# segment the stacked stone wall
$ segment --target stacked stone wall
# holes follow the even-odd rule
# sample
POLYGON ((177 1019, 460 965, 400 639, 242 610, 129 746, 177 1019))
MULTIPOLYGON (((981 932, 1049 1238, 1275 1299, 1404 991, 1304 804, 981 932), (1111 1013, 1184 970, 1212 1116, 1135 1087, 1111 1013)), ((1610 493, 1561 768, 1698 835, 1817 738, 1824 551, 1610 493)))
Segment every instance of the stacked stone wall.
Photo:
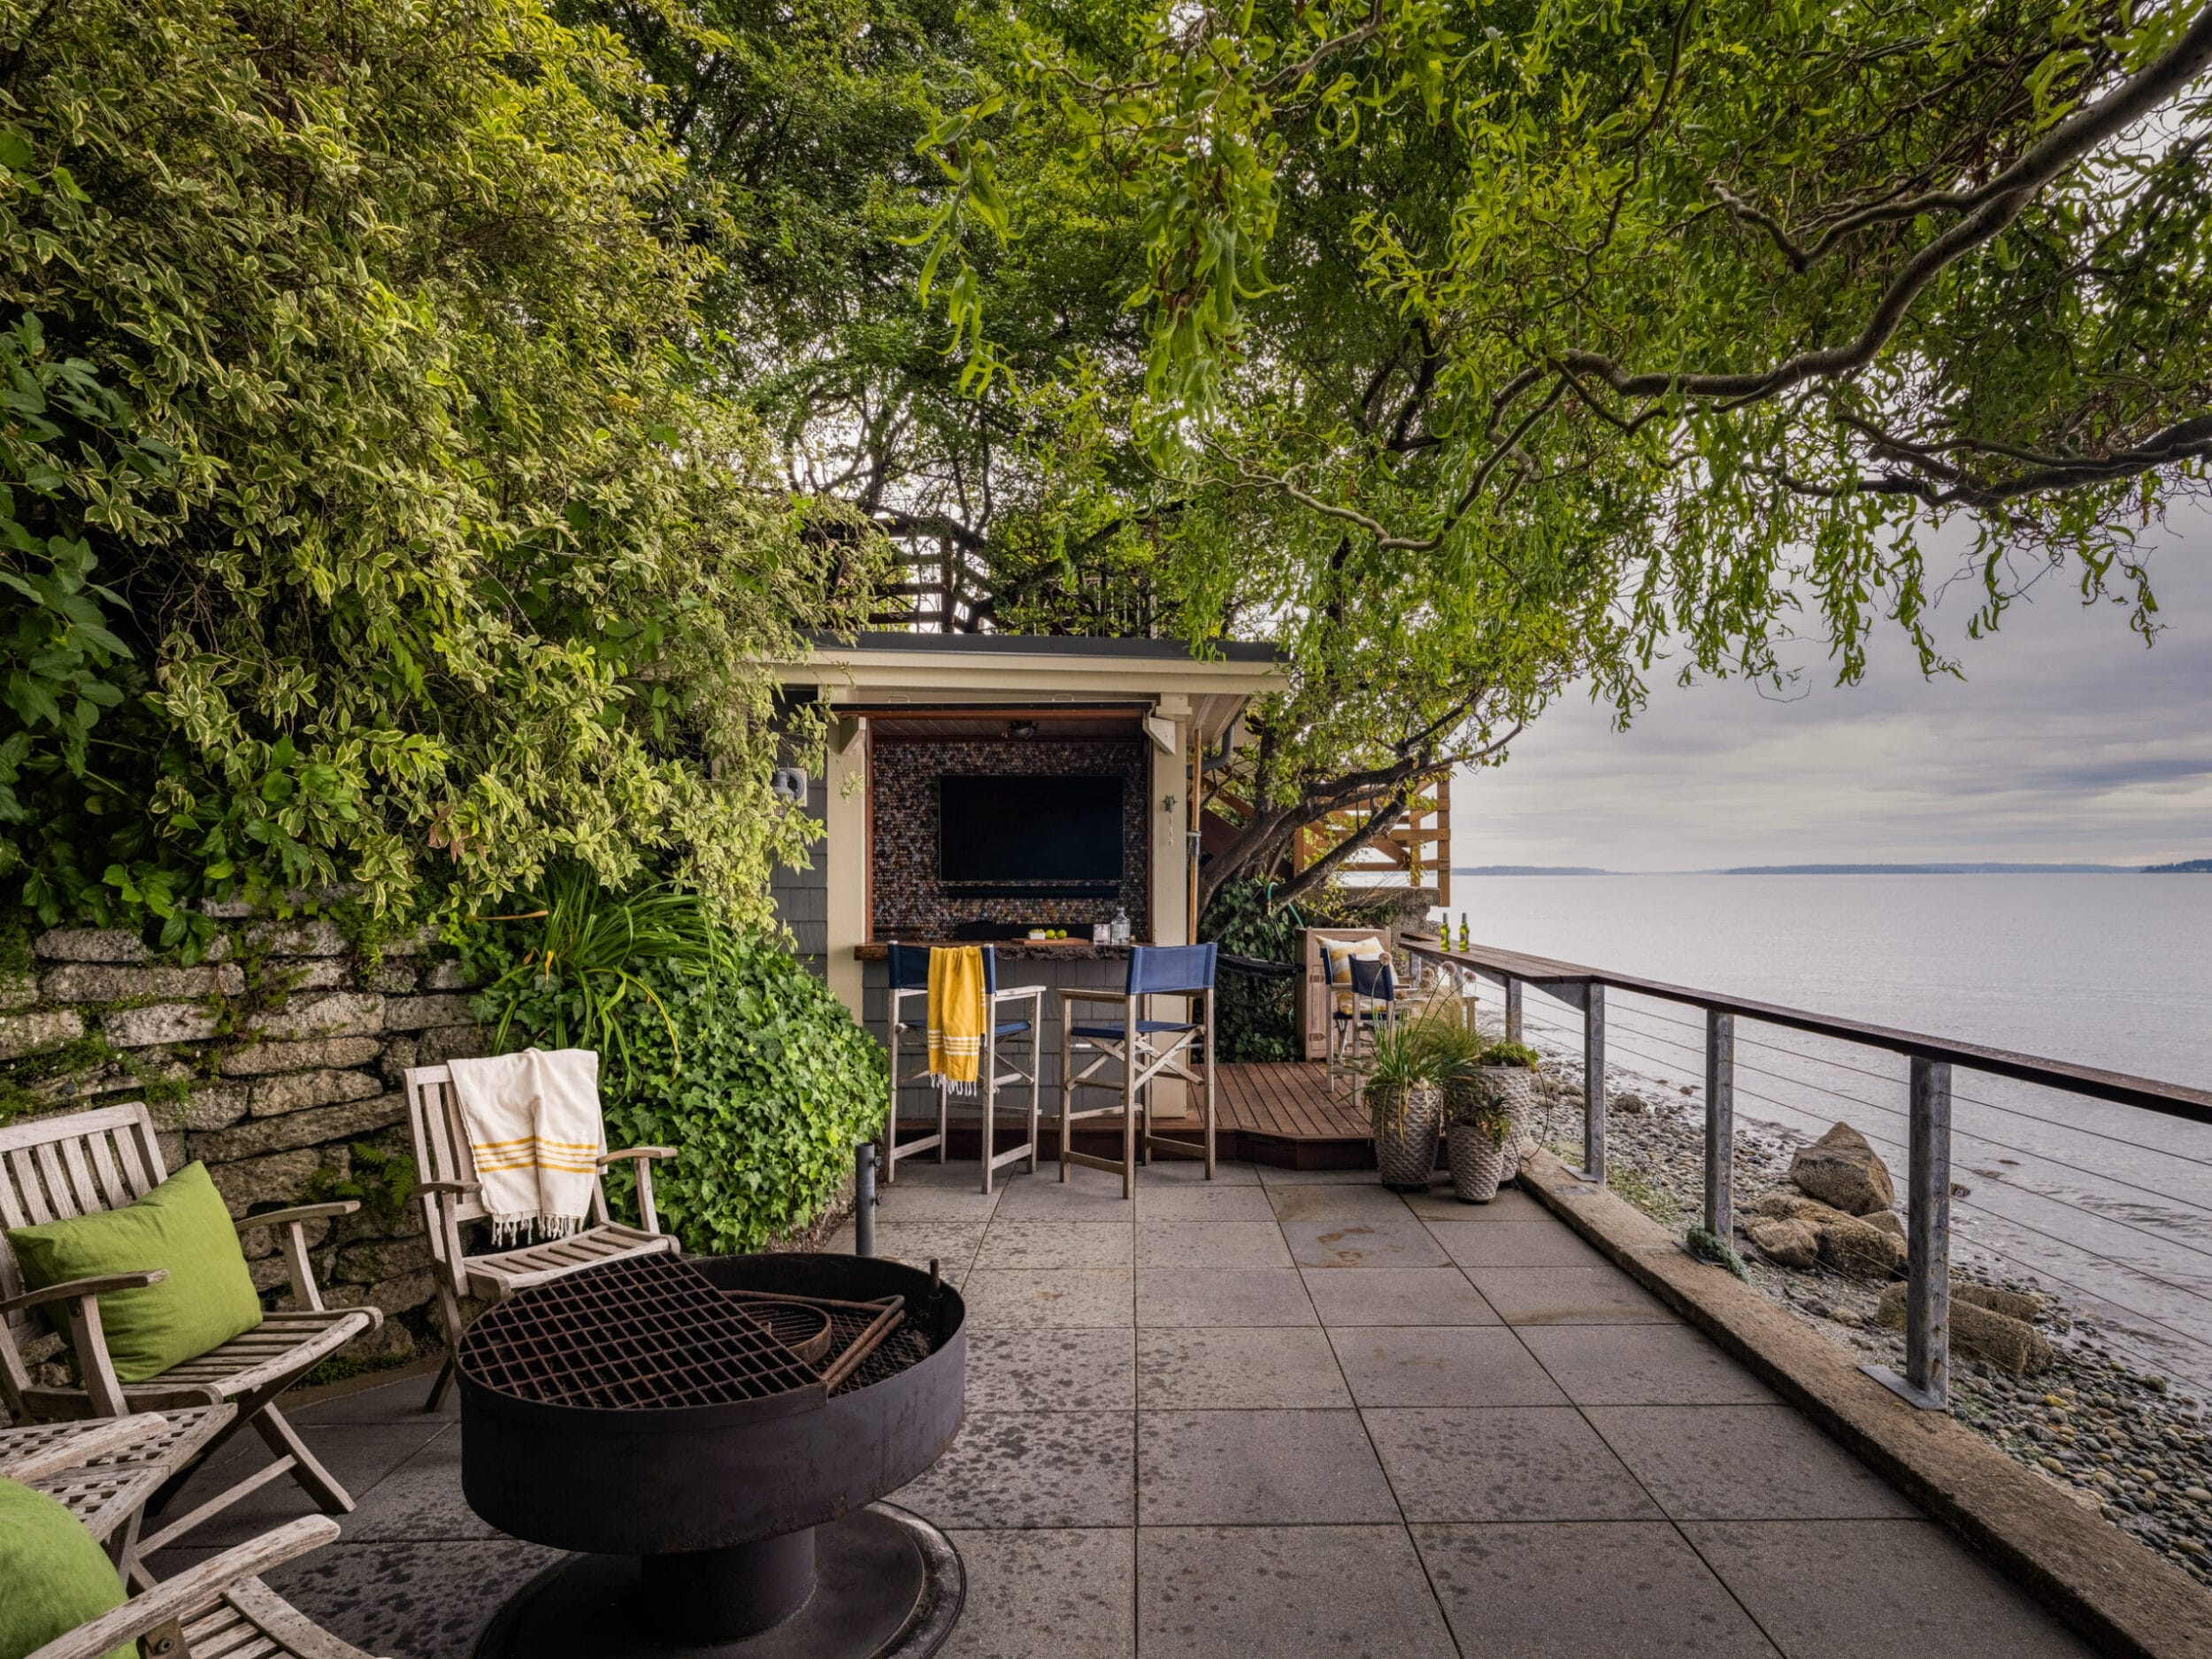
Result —
MULTIPOLYGON (((398 1361, 436 1341, 428 1248, 418 1201, 398 1196, 413 1173, 402 1084, 406 1068, 488 1051, 486 1035, 472 1020, 464 971, 425 933, 362 950, 333 921, 233 918, 202 964, 184 967, 148 949, 134 933, 61 928, 33 937, 28 966, 0 973, 0 1122, 142 1099, 152 1113, 168 1169, 203 1160, 235 1217, 334 1196, 360 1197, 357 1214, 306 1228, 317 1278, 332 1305, 375 1304, 388 1317, 360 1361, 398 1361)), ((273 1307, 288 1295, 278 1240, 262 1228, 242 1235, 254 1280, 273 1307)))

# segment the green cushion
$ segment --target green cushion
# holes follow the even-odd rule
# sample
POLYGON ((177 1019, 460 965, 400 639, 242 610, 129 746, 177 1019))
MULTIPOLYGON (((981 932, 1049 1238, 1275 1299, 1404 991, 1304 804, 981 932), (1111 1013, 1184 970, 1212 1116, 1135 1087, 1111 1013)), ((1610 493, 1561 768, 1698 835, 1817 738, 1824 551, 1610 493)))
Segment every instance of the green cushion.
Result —
MULTIPOLYGON (((0 1478, 0 1659, 19 1659, 121 1604, 127 1599, 116 1569, 89 1532, 54 1498, 15 1482, 0 1478)), ((129 1642, 112 1649, 105 1659, 135 1659, 136 1643, 129 1642)))
POLYGON ((28 1286, 35 1288, 85 1278, 165 1267, 169 1276, 164 1283, 100 1295, 100 1318, 117 1376, 125 1384, 146 1381, 255 1327, 262 1321, 261 1308, 231 1219, 203 1164, 192 1162, 127 1209, 6 1230, 28 1286))

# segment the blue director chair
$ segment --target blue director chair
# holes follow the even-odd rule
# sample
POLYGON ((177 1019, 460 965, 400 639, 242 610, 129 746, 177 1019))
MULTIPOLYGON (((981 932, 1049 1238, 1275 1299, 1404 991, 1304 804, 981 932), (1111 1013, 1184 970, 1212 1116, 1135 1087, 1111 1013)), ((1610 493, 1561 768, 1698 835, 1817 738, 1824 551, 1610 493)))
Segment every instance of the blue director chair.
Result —
POLYGON ((1133 948, 1123 992, 1061 987, 1062 1040, 1059 1131, 1060 1179, 1066 1182, 1071 1164, 1121 1172, 1125 1200, 1133 1196, 1135 1166, 1156 1150, 1197 1156, 1190 1143, 1152 1133, 1151 1085, 1161 1077, 1173 1077, 1203 1088, 1203 1156, 1208 1180, 1215 1176, 1214 984, 1217 945, 1133 948), (1072 1149, 1072 1124, 1119 1112, 1123 1117, 1124 1152, 1118 1162, 1072 1149), (1118 1088, 1118 1105, 1074 1110, 1072 1092, 1079 1087, 1118 1088), (1183 999, 1187 1018, 1156 1018, 1156 998, 1183 999), (1119 1018, 1079 1011, 1087 1004, 1116 1009, 1119 1018), (1118 1065, 1119 1077, 1101 1079, 1100 1072, 1118 1065), (1195 1070, 1202 1053, 1203 1077, 1195 1070))
MULTIPOLYGON (((981 1123, 981 1191, 990 1193, 996 1169, 1025 1157, 1031 1172, 1038 1168, 1038 1130, 1041 1110, 1039 1071, 1043 986, 999 987, 995 949, 986 943, 981 948, 987 1013, 978 1076, 981 1123), (995 1151, 998 1087, 1025 1082, 1028 1084, 1027 1134, 1024 1141, 1002 1153, 995 1151), (1002 1017, 1002 1007, 1012 1010, 1026 1002, 1027 1014, 1002 1017), (1025 1054, 1027 1070, 1018 1062, 1025 1054)), ((892 943, 887 951, 890 1103, 882 1136, 881 1171, 885 1185, 895 1184, 898 1161, 934 1148, 939 1164, 946 1163, 949 1152, 949 1100, 947 1092, 937 1088, 937 1131, 902 1143, 895 1137, 900 1088, 927 1081, 926 1024, 931 947, 892 943), (902 1037, 910 1033, 919 1038, 922 1070, 901 1076, 902 1037)))

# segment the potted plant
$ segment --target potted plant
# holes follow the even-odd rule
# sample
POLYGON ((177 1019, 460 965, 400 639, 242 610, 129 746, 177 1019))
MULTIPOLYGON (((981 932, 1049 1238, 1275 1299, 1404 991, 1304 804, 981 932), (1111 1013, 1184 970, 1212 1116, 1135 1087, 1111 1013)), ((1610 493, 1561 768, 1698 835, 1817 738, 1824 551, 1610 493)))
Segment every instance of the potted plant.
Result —
POLYGON ((1434 1167, 1441 1111, 1438 1057, 1432 1033, 1422 1021, 1408 1019, 1384 1024, 1374 1032, 1366 1062, 1363 1097, 1370 1111, 1379 1176, 1385 1186, 1398 1191, 1426 1191, 1434 1167))
POLYGON ((1485 1045, 1477 1059, 1486 1091, 1506 1114, 1509 1120, 1502 1144, 1503 1157, 1500 1178, 1501 1184, 1517 1179, 1521 1144, 1533 1110, 1535 1073, 1540 1059, 1535 1050, 1523 1044, 1502 1041, 1485 1045))
POLYGON ((1454 1194, 1462 1202, 1484 1203, 1492 1201, 1498 1191, 1514 1124, 1510 1110, 1490 1088, 1485 1071, 1478 1064, 1463 1064, 1454 1068, 1444 1079, 1447 1150, 1454 1194))

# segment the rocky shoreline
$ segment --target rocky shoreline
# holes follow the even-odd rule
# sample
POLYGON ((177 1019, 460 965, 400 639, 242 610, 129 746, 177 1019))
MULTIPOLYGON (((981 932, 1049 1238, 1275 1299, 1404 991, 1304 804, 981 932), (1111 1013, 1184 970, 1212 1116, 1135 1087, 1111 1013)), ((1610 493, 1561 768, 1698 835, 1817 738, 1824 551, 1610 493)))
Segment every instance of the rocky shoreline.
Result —
MULTIPOLYGON (((2044 1284, 1976 1259, 1970 1247, 1955 1252, 1954 1282, 2041 1300, 2033 1331, 2048 1348, 2020 1375, 1954 1351, 1953 1415, 2200 1580, 2212 1586, 2212 1448, 2201 1402, 2127 1367, 2096 1320, 2077 1312, 2044 1284)), ((1751 1283, 1869 1362, 1904 1370, 1904 1336, 1881 1321, 1883 1282, 1849 1276, 1816 1259, 1804 1267, 1780 1265, 1755 1246, 1746 1228, 1762 1195, 1797 1194, 1789 1179, 1793 1161, 1813 1139, 1788 1127, 1745 1118, 1738 1113, 1734 1174, 1739 1218, 1733 1240, 1751 1283)), ((1656 1219, 1681 1232, 1700 1222, 1703 1203, 1703 1112, 1694 1094, 1608 1068, 1608 1185, 1656 1219)), ((1531 1134, 1573 1163, 1581 1152, 1582 1105, 1580 1066, 1569 1056, 1548 1053, 1531 1134)), ((2025 1308, 2010 1297, 1992 1295, 1990 1301, 2025 1308)))

